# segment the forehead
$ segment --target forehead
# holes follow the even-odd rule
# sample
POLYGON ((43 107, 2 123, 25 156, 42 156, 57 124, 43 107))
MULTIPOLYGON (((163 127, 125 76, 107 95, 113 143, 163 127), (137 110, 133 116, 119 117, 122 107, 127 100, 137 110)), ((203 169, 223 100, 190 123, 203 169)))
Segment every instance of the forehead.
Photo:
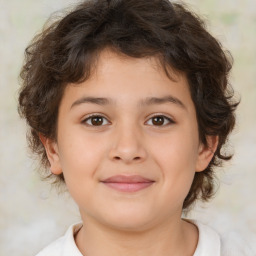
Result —
POLYGON ((192 104, 187 80, 185 75, 175 70, 168 66, 167 69, 169 77, 167 75, 158 57, 134 58, 106 49, 99 54, 99 55, 95 62, 89 79, 77 85, 71 84, 67 86, 65 94, 69 93, 69 98, 76 97, 86 96, 91 97, 113 98, 112 102, 120 103, 140 101, 141 102, 147 98, 151 97, 162 97, 171 96, 179 101, 185 101, 185 104, 192 104))
POLYGON ((135 75, 140 73, 141 74, 146 74, 151 75, 157 78, 157 75, 161 79, 170 79, 174 81, 182 80, 186 80, 185 75, 181 72, 179 72, 173 68, 169 65, 165 65, 166 69, 165 71, 162 61, 161 63, 162 57, 161 55, 149 56, 141 58, 136 58, 128 56, 124 54, 111 49, 112 48, 106 48, 101 52, 96 59, 94 67, 92 74, 92 77, 103 75, 105 76, 110 75, 116 71, 124 73, 131 73, 135 75))

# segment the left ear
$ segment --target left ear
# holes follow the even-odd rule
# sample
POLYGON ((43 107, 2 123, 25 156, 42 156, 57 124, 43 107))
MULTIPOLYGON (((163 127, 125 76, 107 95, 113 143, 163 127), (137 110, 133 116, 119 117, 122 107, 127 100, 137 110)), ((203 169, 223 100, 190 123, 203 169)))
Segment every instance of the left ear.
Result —
POLYGON ((198 156, 196 167, 196 172, 201 172, 205 170, 213 157, 218 145, 219 137, 217 136, 208 136, 206 137, 207 143, 207 145, 205 145, 201 143, 199 147, 198 156))

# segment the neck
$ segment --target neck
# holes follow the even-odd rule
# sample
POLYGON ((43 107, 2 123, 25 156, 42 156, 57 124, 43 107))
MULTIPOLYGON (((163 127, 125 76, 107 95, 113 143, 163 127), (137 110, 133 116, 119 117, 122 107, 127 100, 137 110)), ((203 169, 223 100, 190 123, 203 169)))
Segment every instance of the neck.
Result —
POLYGON ((112 227, 108 227, 100 223, 95 223, 95 221, 87 217, 86 220, 83 220, 84 225, 80 230, 75 239, 78 248, 84 256, 112 256, 121 255, 126 256, 130 255, 137 256, 155 256, 184 255, 193 256, 198 240, 198 230, 194 225, 180 219, 174 221, 170 220, 155 227, 137 231, 118 230, 112 227))

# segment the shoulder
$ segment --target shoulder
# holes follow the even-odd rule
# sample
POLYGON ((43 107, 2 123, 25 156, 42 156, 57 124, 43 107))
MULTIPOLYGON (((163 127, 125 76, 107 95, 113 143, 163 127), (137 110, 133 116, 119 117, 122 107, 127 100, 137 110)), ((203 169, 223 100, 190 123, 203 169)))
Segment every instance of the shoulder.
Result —
POLYGON ((188 220, 196 225, 199 231, 199 238, 197 248, 193 256, 201 256, 206 255, 211 256, 256 256, 251 249, 238 233, 233 232, 225 233, 221 233, 217 231, 213 228, 200 222, 196 220, 188 220))
POLYGON ((220 235, 221 244, 221 248, 222 256, 255 256, 255 252, 253 252, 249 245, 239 234, 240 233, 233 232, 229 232, 220 235))
POLYGON ((62 254, 62 249, 65 243, 65 239, 64 236, 50 244, 37 254, 36 256, 61 256, 62 254))
POLYGON ((81 228, 82 224, 78 223, 79 224, 74 224, 70 226, 64 236, 61 237, 46 247, 35 256, 71 256, 69 255, 76 256, 82 256, 75 243, 74 236, 75 233, 81 228))
POLYGON ((196 250, 193 256, 205 256, 203 255, 212 256, 223 256, 219 253, 221 253, 221 242, 219 234, 213 229, 206 225, 196 220, 186 220, 197 226, 199 233, 198 242, 196 250))

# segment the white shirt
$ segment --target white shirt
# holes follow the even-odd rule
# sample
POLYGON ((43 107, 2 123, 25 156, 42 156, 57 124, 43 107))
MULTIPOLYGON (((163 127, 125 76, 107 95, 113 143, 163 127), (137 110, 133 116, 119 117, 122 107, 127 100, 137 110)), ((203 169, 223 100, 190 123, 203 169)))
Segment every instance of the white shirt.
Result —
MULTIPOLYGON (((233 241, 226 240, 226 238, 221 236, 214 230, 208 226, 201 223, 195 220, 188 220, 197 226, 199 231, 199 237, 198 244, 193 256, 256 256, 249 248, 242 244, 238 244, 233 241)), ((74 224, 70 226, 65 235, 61 237, 57 240, 52 243, 35 256, 83 256, 77 247, 74 238, 74 234, 82 227, 82 223, 74 224)))

